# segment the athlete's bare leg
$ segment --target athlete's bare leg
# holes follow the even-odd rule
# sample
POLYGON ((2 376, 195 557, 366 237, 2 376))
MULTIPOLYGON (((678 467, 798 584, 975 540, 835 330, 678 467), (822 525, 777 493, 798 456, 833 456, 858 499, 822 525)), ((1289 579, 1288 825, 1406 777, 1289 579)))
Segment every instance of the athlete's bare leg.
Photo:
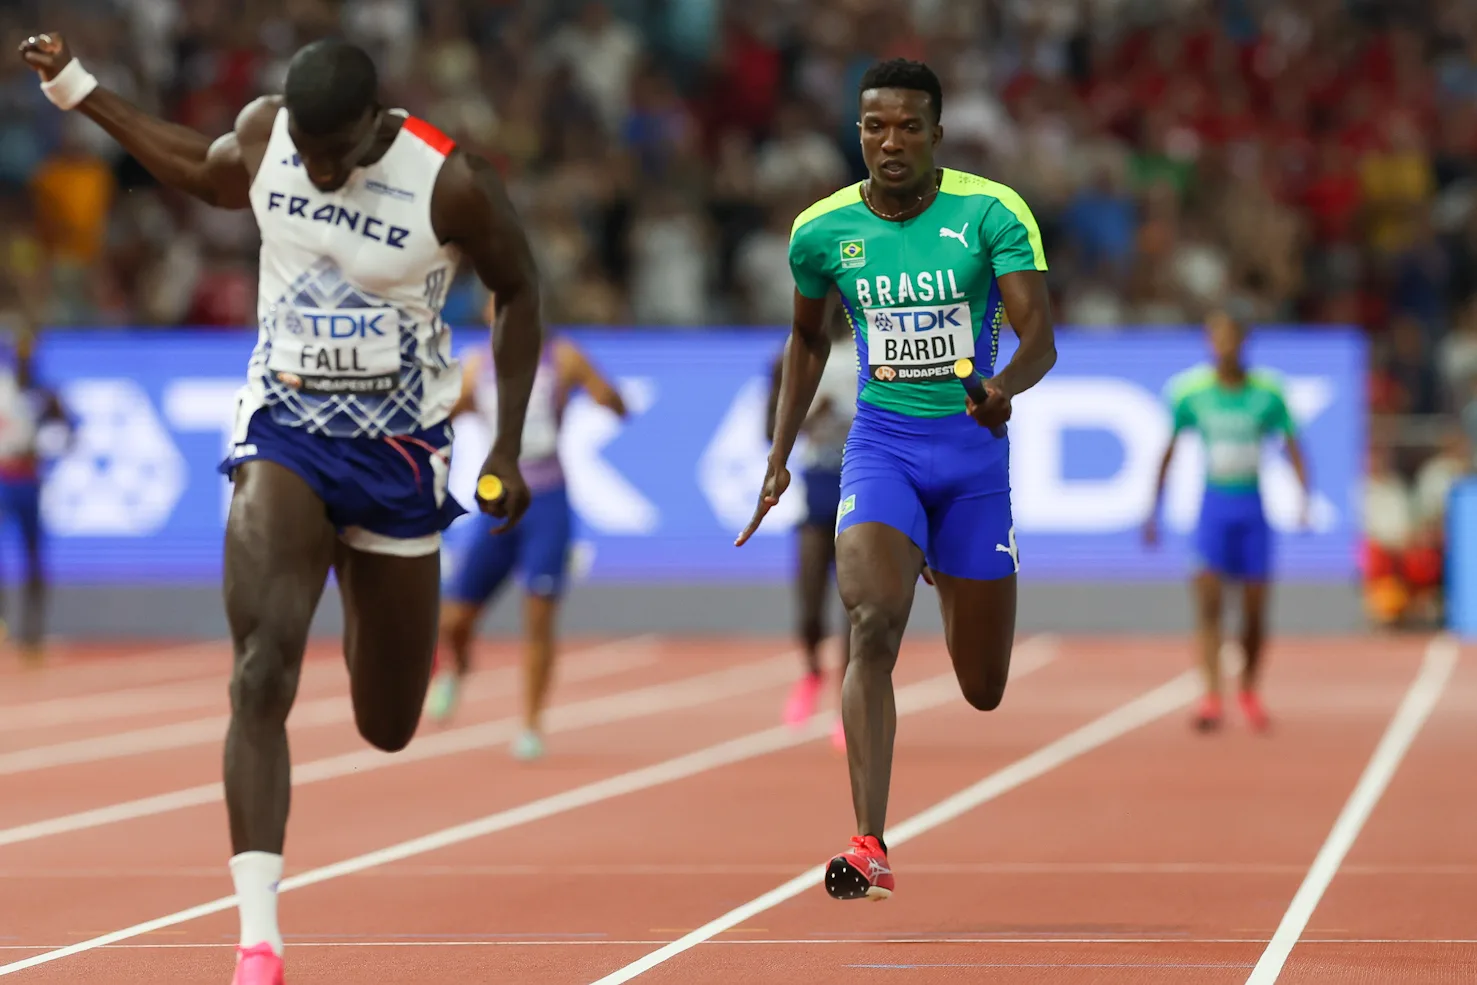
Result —
POLYGON ((830 580, 830 570, 835 554, 835 537, 832 528, 806 523, 798 531, 798 564, 797 583, 799 607, 799 631, 807 672, 813 675, 821 673, 820 648, 825 635, 825 603, 830 580))
POLYGON ((1243 691, 1255 692, 1260 682, 1265 635, 1265 622, 1268 593, 1268 584, 1264 581, 1251 581, 1244 585, 1242 606, 1243 612, 1242 645, 1244 662, 1241 675, 1241 687, 1243 691))
POLYGON ((1265 731, 1269 726, 1269 719, 1259 695, 1264 647, 1268 583, 1263 580, 1245 582, 1243 589, 1242 615, 1243 625, 1241 636, 1244 659, 1241 675, 1238 703, 1241 713, 1249 725, 1256 731, 1265 731))
POLYGON ((542 716, 552 681, 554 658, 556 622, 559 602, 557 598, 532 594, 525 596, 524 615, 526 646, 524 661, 524 725, 527 730, 537 733, 542 732, 542 716))
MULTIPOLYGON (((843 619, 840 636, 839 645, 838 683, 844 686, 845 675, 849 666, 852 641, 852 629, 849 619, 843 619)), ((828 548, 828 559, 827 564, 828 574, 835 575, 837 557, 835 536, 833 532, 828 531, 826 541, 828 548)), ((838 699, 843 695, 838 686, 838 699)))
POLYGON ((400 557, 359 551, 339 543, 335 567, 343 603, 345 627, 344 653, 348 664, 356 723, 362 736, 374 746, 390 753, 406 747, 416 731, 433 668, 438 628, 440 581, 440 552, 416 557, 400 557))
POLYGON ((452 670, 458 677, 465 676, 471 668, 471 644, 482 607, 459 601, 445 601, 441 606, 440 629, 442 640, 452 659, 452 670))
POLYGON ((230 684, 231 718, 225 745, 224 781, 233 850, 281 855, 290 797, 290 768, 286 721, 296 693, 309 627, 334 556, 336 533, 326 518, 323 502, 299 476, 274 462, 261 460, 245 463, 235 472, 235 488, 228 517, 224 557, 224 588, 226 611, 233 639, 234 665, 230 684))
POLYGON ((45 623, 46 587, 43 566, 43 534, 38 523, 28 524, 23 529, 25 564, 25 576, 19 625, 19 641, 26 650, 34 655, 39 653, 44 639, 45 623))
POLYGON ((1221 690, 1221 672, 1220 655, 1223 643, 1223 594, 1221 580, 1214 572, 1202 571, 1194 578, 1193 589, 1196 604, 1198 641, 1200 652, 1200 664, 1206 695, 1219 695, 1221 690))
POLYGON ((987 712, 998 707, 1006 689, 1014 638, 1017 602, 1017 580, 1014 572, 996 580, 978 580, 958 578, 934 571, 932 575, 939 597, 947 645, 959 685, 966 700, 977 709, 987 712))
POLYGON ((903 532, 884 524, 869 522, 848 527, 836 538, 838 587, 851 624, 850 656, 843 683, 842 710, 858 834, 883 839, 896 727, 896 714, 892 675, 912 606, 916 582, 923 566, 923 553, 903 532))
POLYGON ((1195 602, 1199 659, 1204 688, 1204 696, 1194 716, 1194 726, 1203 731, 1218 729, 1221 722, 1221 652, 1223 644, 1223 588, 1220 576, 1212 571, 1204 570, 1197 574, 1192 583, 1192 590, 1195 602))

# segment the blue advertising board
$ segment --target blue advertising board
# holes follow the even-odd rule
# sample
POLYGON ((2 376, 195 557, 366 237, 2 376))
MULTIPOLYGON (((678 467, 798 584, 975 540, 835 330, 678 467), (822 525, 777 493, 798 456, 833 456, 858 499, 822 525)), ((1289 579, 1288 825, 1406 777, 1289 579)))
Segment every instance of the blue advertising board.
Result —
MULTIPOLYGON (((785 336, 776 330, 669 331, 601 329, 571 333, 595 363, 621 387, 632 414, 623 423, 581 395, 568 406, 561 446, 578 521, 577 576, 597 581, 766 580, 788 577, 803 490, 794 486, 754 540, 740 550, 731 543, 753 508, 768 451, 762 430, 770 366, 785 336)), ((54 332, 38 350, 38 369, 59 391, 81 427, 74 447, 47 470, 42 506, 51 539, 49 568, 57 581, 76 583, 201 582, 218 578, 229 487, 215 467, 223 456, 252 333, 162 329, 148 332, 54 332)), ((1041 385, 1018 399, 1011 427, 1013 499, 1023 578, 1179 578, 1190 566, 1186 537, 1198 509, 1200 453, 1193 439, 1185 442, 1167 492, 1164 542, 1146 551, 1138 539, 1170 424, 1160 393, 1170 376, 1206 357, 1199 332, 1144 330, 1110 334, 1061 332, 1059 364, 1041 385)), ((1298 499, 1292 473, 1279 453, 1269 448, 1263 475, 1268 510, 1278 530, 1278 569, 1285 577, 1340 580, 1353 574, 1365 430, 1364 345, 1357 333, 1331 330, 1262 331, 1253 336, 1252 358, 1284 374, 1290 404, 1303 432, 1317 489, 1310 530, 1294 531, 1298 499)), ((458 423, 451 489, 466 504, 489 437, 479 421, 465 418, 458 423)), ((462 527, 448 537, 448 550, 460 549, 462 527)))

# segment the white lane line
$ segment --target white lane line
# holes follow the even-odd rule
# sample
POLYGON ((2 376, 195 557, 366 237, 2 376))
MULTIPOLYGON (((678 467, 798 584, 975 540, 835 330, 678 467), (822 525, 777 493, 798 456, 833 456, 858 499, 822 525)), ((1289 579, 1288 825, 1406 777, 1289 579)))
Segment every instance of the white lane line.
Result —
MULTIPOLYGON (((779 726, 754 732, 680 756, 575 788, 382 849, 295 875, 281 881, 279 892, 285 892, 377 868, 618 797, 710 772, 719 768, 798 746, 830 734, 834 716, 818 716, 799 729, 779 726)), ((0 966, 1 977, 221 912, 235 906, 235 896, 229 896, 117 931, 0 966)), ((954 674, 948 673, 899 689, 895 698, 899 717, 931 709, 959 698, 954 674)), ((1054 646, 1038 636, 1018 647, 1014 670, 1017 678, 1038 670, 1054 658, 1054 646)), ((793 655, 785 659, 786 680, 793 678, 793 655)), ((737 679, 723 691, 724 696, 740 693, 737 679)))
MULTIPOLYGON (((24 749, 0 755, 0 777, 64 766, 87 764, 144 754, 221 743, 231 717, 226 714, 24 749)), ((596 648, 570 660, 568 681, 594 680, 655 662, 655 657, 650 651, 640 652, 631 648, 646 640, 632 639, 596 648)), ((291 729, 320 727, 353 721, 352 703, 345 694, 299 702, 293 709, 288 723, 291 729)), ((471 702, 510 691, 521 681, 521 673, 516 667, 500 667, 473 677, 465 695, 471 702)), ((225 699, 225 679, 214 684, 214 703, 225 699)))
MULTIPOLYGON (((794 676, 794 655, 789 653, 762 661, 550 708, 546 720, 549 733, 557 733, 634 719, 661 712, 691 707, 789 682, 794 676)), ((431 733, 415 739, 405 750, 391 754, 368 748, 293 765, 293 788, 347 776, 356 776, 381 769, 483 749, 511 740, 522 727, 521 717, 511 716, 489 722, 431 733)), ((1 829, 0 847, 76 831, 91 829, 222 801, 224 787, 218 781, 1 829)))
POLYGON ((1423 663, 1370 759, 1357 784, 1330 831, 1267 946, 1247 980, 1245 985, 1271 985, 1276 982, 1289 956, 1342 863, 1401 764, 1407 752, 1435 708, 1457 664, 1460 653, 1459 645, 1451 638, 1443 635, 1433 639, 1427 648, 1423 663))
MULTIPOLYGON (((529 864, 505 863, 494 865, 401 865, 364 874, 369 878, 422 880, 426 879, 539 878, 594 877, 623 879, 788 875, 805 863, 801 861, 736 864, 529 864)), ((969 878, 985 875, 1048 876, 1067 875, 1250 876, 1306 874, 1304 864, 1268 863, 1001 863, 957 860, 944 862, 908 862, 907 873, 969 878)), ((0 868, 0 880, 54 882, 63 881, 170 879, 219 879, 220 865, 84 868, 0 868)), ((1343 865, 1339 877, 1445 876, 1468 880, 1477 875, 1477 866, 1469 865, 1343 865)))
MULTIPOLYGON (((1198 692, 1195 672, 1187 672, 1043 747, 891 828, 885 835, 889 849, 909 841, 1126 734, 1158 720, 1188 704, 1198 692)), ((818 865, 774 889, 742 905, 657 950, 597 980, 593 985, 617 985, 628 981, 798 895, 821 885, 827 865, 818 865)))
MULTIPOLYGON (((1267 943, 1267 937, 1114 937, 986 936, 964 937, 941 936, 937 937, 883 937, 748 939, 715 939, 706 943, 710 946, 747 947, 947 945, 1131 945, 1135 946, 1154 945, 1185 946, 1267 943)), ((294 950, 302 948, 423 948, 446 947, 488 948, 498 947, 647 946, 664 944, 666 939, 611 939, 588 934, 520 940, 516 935, 506 939, 449 939, 439 940, 393 939, 337 940, 298 940, 288 936, 287 943, 294 950)), ((1347 938, 1310 938, 1299 942, 1305 945, 1475 945, 1477 939, 1347 938)), ((235 949, 235 940, 218 942, 124 943, 106 946, 105 951, 132 950, 235 949)), ((34 951, 67 946, 59 944, 47 945, 0 945, 0 951, 34 951)))

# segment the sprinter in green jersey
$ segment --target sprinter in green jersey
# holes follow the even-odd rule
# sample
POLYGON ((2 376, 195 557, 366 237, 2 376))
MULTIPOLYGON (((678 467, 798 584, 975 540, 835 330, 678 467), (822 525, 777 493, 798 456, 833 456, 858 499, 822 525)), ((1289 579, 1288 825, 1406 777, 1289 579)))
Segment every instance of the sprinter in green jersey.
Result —
POLYGON ((920 573, 926 571, 938 590, 950 654, 964 696, 981 711, 998 707, 1005 689, 1014 632, 1019 555, 1011 517, 1006 427, 1013 397, 1037 383, 1055 363, 1056 353, 1040 232, 1025 202, 1008 187, 978 176, 934 166, 943 96, 936 75, 921 63, 897 59, 871 67, 861 82, 859 131, 869 178, 825 198, 796 218, 789 256, 796 287, 794 322, 786 352, 769 467, 754 517, 737 542, 744 543, 789 485, 788 458, 831 351, 825 328, 831 307, 839 304, 856 338, 858 401, 844 455, 836 531, 837 582, 852 626, 851 658, 844 678, 842 710, 857 827, 850 849, 831 858, 826 889, 838 899, 887 898, 896 886, 883 839, 896 720, 891 677, 920 573), (1021 340, 1011 364, 994 373, 999 332, 1007 319, 1021 340))
POLYGON ((1215 362, 1187 370, 1169 382, 1167 397, 1173 417, 1173 434, 1161 463, 1151 516, 1145 528, 1145 541, 1157 542, 1157 515, 1178 435, 1187 429, 1199 432, 1205 446, 1206 482, 1195 538, 1198 569, 1194 577, 1200 657, 1206 692, 1194 715, 1195 726, 1204 731, 1218 729, 1222 719, 1220 651, 1223 643, 1222 616, 1223 583, 1236 580, 1243 585, 1243 664, 1238 699, 1241 712, 1255 730, 1266 730, 1269 721, 1259 696, 1272 535, 1263 508, 1259 479, 1263 447, 1268 437, 1280 437, 1303 488, 1306 512, 1308 482, 1304 456, 1296 437, 1296 428, 1276 375, 1246 367, 1243 360, 1245 329, 1232 315, 1218 311, 1207 320, 1207 331, 1215 362))

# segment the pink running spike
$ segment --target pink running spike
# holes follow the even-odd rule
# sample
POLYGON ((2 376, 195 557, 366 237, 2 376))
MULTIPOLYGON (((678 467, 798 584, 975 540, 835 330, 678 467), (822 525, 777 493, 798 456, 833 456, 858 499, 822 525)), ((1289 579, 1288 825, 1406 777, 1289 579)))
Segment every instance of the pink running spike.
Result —
POLYGON ((1252 729, 1259 732, 1266 731, 1270 725, 1268 715, 1263 707, 1257 694, 1252 691, 1242 691, 1239 696, 1240 710, 1252 729))
POLYGON ((237 947, 238 960, 231 985, 284 985, 284 964, 282 958, 275 953, 269 943, 264 942, 248 948, 237 947))
POLYGON ((822 681, 822 675, 818 673, 808 673, 794 685, 784 710, 784 723, 793 728, 798 728, 804 725, 814 713, 818 704, 822 681))

